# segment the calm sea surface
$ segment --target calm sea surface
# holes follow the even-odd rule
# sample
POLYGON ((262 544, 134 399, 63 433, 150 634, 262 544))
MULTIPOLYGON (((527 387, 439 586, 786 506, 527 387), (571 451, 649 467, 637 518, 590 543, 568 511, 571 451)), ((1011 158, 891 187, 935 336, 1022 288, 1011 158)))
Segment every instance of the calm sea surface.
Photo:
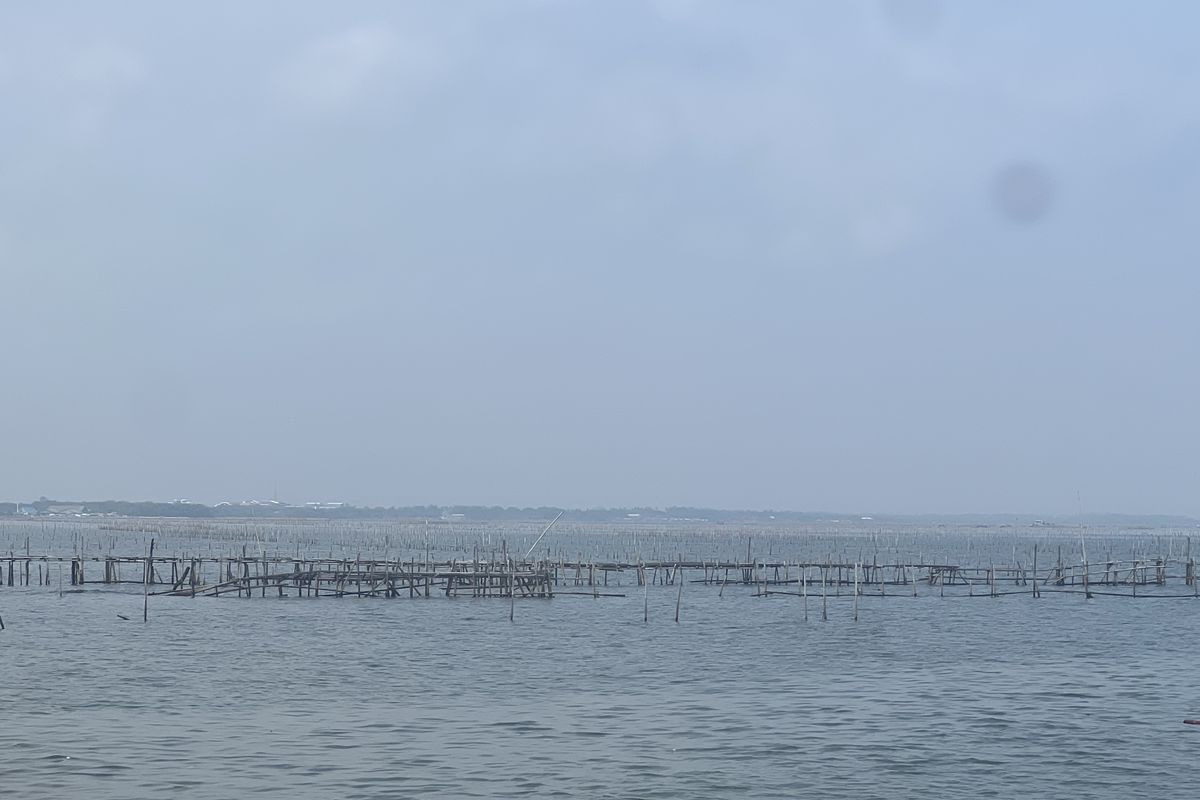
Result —
POLYGON ((944 597, 923 584, 917 596, 864 597, 854 623, 850 597, 830 598, 830 620, 820 621, 820 599, 810 596, 806 623, 800 597, 753 597, 749 587, 684 585, 680 624, 673 623, 676 587, 652 587, 649 624, 642 623, 643 590, 625 584, 625 598, 573 597, 519 601, 511 624, 507 601, 492 599, 152 598, 150 624, 141 624, 141 595, 98 588, 59 597, 56 587, 0 588, 0 710, 0 796, 7 798, 341 797, 763 797, 892 798, 924 795, 970 797, 1190 798, 1198 795, 1200 729, 1180 723, 1200 715, 1200 600, 1062 596, 944 597))

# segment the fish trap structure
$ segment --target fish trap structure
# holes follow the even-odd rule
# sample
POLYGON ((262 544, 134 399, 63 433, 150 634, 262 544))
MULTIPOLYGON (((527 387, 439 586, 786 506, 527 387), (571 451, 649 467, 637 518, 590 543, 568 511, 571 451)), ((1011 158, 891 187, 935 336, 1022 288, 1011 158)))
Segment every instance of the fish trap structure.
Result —
POLYGON ((723 593, 728 585, 751 587, 755 596, 793 595, 852 588, 855 595, 917 594, 921 586, 945 596, 998 596, 1052 592, 1131 597, 1197 597, 1199 589, 1194 558, 1157 557, 1074 564, 1063 563, 1061 548, 1054 563, 1039 568, 1036 547, 1031 564, 973 565, 909 562, 881 564, 858 561, 744 560, 618 560, 516 559, 509 556, 455 560, 312 558, 271 555, 251 556, 244 549, 240 556, 99 555, 43 556, 9 554, 0 558, 0 586, 69 586, 73 588, 139 586, 149 596, 223 597, 370 597, 393 598, 443 597, 551 598, 557 595, 624 596, 607 590, 612 586, 676 585, 684 582, 718 586, 723 593))
POLYGON ((553 571, 544 563, 506 561, 436 562, 329 559, 314 560, 279 557, 234 557, 111 556, 11 557, 0 559, 0 570, 7 566, 8 585, 19 585, 53 585, 55 564, 58 581, 63 586, 63 566, 67 566, 67 584, 77 590, 90 586, 142 585, 150 596, 219 597, 229 595, 245 597, 429 597, 434 595, 488 597, 551 597, 554 593, 553 571))

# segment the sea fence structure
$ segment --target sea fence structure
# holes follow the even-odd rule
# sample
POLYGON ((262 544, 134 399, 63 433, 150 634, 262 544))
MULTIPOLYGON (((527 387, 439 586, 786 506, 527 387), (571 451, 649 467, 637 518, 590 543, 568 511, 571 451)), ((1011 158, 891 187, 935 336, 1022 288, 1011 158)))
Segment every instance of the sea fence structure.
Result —
POLYGON ((247 595, 252 589, 305 589, 297 596, 382 595, 430 596, 434 588, 444 595, 507 596, 514 591, 527 596, 552 596, 557 588, 606 587, 613 585, 673 585, 680 581, 713 585, 743 584, 758 588, 763 596, 775 594, 775 588, 820 585, 851 587, 887 594, 889 588, 933 587, 959 589, 969 594, 981 588, 991 595, 1014 594, 1004 588, 1024 587, 1025 594, 1066 587, 1101 594, 1104 587, 1126 587, 1133 596, 1139 588, 1166 587, 1171 581, 1195 588, 1195 559, 1156 559, 1063 565, 1060 555, 1051 566, 991 565, 842 563, 838 561, 730 560, 607 561, 484 559, 439 561, 351 559, 301 559, 240 554, 227 557, 177 557, 173 555, 7 555, 0 557, 0 586, 52 585, 57 574, 73 587, 130 584, 157 587, 151 594, 200 596, 247 595))
POLYGON ((737 585, 751 587, 758 595, 789 594, 821 587, 853 587, 860 593, 881 594, 924 587, 970 595, 1038 594, 1049 591, 1128 595, 1163 596, 1168 587, 1189 589, 1170 596, 1193 596, 1197 588, 1195 559, 1159 557, 1065 564, 1061 547, 1041 566, 1036 546, 1030 563, 967 565, 937 562, 813 561, 771 559, 707 560, 674 559, 629 561, 519 558, 491 555, 459 560, 344 558, 311 558, 243 553, 226 556, 104 554, 59 556, 9 553, 0 557, 0 585, 89 587, 131 585, 151 588, 149 594, 199 597, 236 596, 380 597, 495 596, 553 597, 556 593, 601 595, 600 588, 695 583, 723 587, 737 585))
POLYGON ((0 555, 0 587, 41 587, 61 594, 94 590, 136 591, 149 597, 334 598, 459 598, 549 599, 560 596, 623 597, 627 587, 703 585, 721 594, 736 589, 760 597, 854 597, 872 596, 897 597, 934 593, 941 597, 1077 594, 1085 597, 1200 598, 1190 532, 1133 530, 869 529, 864 527, 734 528, 684 521, 670 526, 618 525, 565 526, 552 531, 544 522, 525 525, 309 524, 302 521, 211 523, 124 519, 98 522, 0 522, 0 536, 8 534, 9 549, 0 555))

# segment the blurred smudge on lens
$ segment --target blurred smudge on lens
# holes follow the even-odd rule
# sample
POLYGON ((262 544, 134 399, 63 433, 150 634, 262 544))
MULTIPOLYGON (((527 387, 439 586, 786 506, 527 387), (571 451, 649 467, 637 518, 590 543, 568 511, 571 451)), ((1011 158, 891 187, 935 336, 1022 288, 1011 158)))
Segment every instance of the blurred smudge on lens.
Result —
POLYGON ((881 0, 880 4, 883 17, 893 32, 900 36, 917 38, 931 34, 938 26, 942 12, 940 0, 881 0))
POLYGON ((1031 224, 1039 221, 1051 210, 1055 196, 1055 183, 1052 175, 1044 166, 1032 161, 1020 161, 1005 165, 997 171, 991 188, 993 201, 1002 217, 1009 221, 1020 224, 1031 224))

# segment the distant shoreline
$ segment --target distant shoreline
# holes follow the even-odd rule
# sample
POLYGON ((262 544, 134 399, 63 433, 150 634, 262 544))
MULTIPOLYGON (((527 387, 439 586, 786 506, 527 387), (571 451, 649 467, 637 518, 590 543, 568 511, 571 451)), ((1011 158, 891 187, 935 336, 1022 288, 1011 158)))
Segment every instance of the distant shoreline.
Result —
POLYGON ((908 514, 811 512, 768 510, 738 510, 693 507, 568 509, 559 507, 512 507, 469 505, 439 506, 358 507, 342 503, 288 504, 273 500, 209 505, 184 501, 167 502, 110 500, 102 501, 70 501, 43 498, 29 502, 0 502, 0 517, 35 519, 149 518, 232 520, 240 519, 419 520, 434 522, 477 521, 548 521, 564 511, 564 521, 587 522, 746 524, 873 524, 931 524, 1060 528, 1082 525, 1158 528, 1200 527, 1200 519, 1178 515, 1146 515, 1107 513, 1061 516, 1012 513, 972 514, 908 514))

